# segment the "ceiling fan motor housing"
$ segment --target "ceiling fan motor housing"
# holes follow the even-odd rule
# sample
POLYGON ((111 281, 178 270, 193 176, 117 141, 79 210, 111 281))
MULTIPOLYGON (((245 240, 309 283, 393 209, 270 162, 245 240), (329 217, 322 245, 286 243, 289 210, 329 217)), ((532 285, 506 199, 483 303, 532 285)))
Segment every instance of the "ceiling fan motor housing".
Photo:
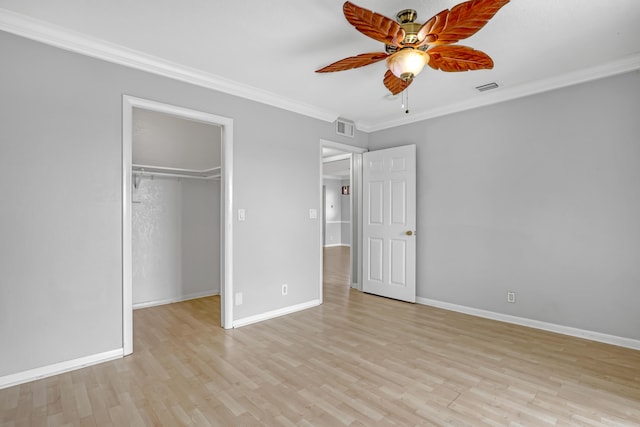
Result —
MULTIPOLYGON (((396 19, 405 32, 405 36, 401 44, 413 44, 419 42, 417 34, 423 24, 415 21, 417 18, 417 12, 413 9, 406 9, 396 13, 396 19)), ((399 49, 396 45, 385 44, 385 51, 390 54, 396 53, 399 49)), ((423 51, 427 50, 428 46, 424 45, 416 48, 423 51)))
POLYGON ((402 10, 396 14, 396 20, 401 24, 409 23, 414 22, 418 15, 417 16, 417 11, 413 9, 405 9, 403 10, 402 10))

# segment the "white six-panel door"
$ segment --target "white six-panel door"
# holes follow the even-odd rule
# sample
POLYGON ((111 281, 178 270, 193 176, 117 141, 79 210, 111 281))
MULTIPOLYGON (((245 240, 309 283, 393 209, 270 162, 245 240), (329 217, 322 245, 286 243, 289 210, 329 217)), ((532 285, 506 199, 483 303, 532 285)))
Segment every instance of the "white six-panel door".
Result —
POLYGON ((415 145, 405 146, 363 153, 363 291, 369 293, 415 303, 416 296, 415 285, 416 227, 416 172, 415 145))

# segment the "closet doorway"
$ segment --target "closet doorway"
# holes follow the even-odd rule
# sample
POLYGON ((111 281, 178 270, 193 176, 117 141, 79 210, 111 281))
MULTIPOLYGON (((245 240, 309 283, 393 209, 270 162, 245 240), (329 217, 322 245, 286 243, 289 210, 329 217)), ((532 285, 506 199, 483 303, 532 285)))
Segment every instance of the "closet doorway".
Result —
POLYGON ((230 198, 231 176, 232 121, 226 118, 183 108, 125 96, 123 104, 123 350, 125 355, 133 353, 133 309, 220 294, 221 323, 224 328, 232 327, 232 308, 227 299, 231 294, 231 202, 230 198))
POLYGON ((220 198, 221 128, 215 125, 203 123, 149 110, 134 108, 133 112, 132 171, 133 175, 132 216, 133 308, 137 309, 220 294, 220 198))

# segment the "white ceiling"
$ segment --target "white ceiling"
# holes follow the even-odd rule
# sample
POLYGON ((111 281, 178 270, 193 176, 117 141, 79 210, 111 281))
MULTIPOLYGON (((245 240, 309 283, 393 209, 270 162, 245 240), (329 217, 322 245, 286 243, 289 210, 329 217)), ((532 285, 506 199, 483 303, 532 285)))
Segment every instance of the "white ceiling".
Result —
MULTIPOLYGON (((328 120, 339 116, 356 121, 358 128, 371 131, 475 107, 592 79, 640 68, 640 0, 512 0, 477 34, 458 43, 484 51, 495 61, 495 69, 460 73, 445 73, 427 68, 416 78, 409 91, 410 114, 404 114, 399 96, 391 97, 383 85, 384 62, 357 69, 337 73, 319 74, 313 71, 346 56, 383 50, 383 45, 357 32, 342 16, 342 0, 272 1, 134 0, 0 0, 0 29, 70 49, 107 58, 199 84, 328 120), (474 87, 496 81, 501 87, 493 91, 478 94, 474 87)), ((436 13, 457 4, 458 0, 355 0, 356 4, 393 18, 400 9, 412 8, 418 11, 418 21, 423 22, 436 13)))

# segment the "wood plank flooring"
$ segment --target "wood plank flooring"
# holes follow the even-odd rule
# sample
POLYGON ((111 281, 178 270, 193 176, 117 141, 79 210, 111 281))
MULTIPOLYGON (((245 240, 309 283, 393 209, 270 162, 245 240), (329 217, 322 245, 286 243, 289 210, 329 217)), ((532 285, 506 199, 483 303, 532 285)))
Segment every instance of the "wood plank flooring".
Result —
POLYGON ((413 305, 349 290, 346 275, 348 261, 340 254, 344 248, 327 248, 323 306, 226 332, 219 327, 219 297, 213 297, 134 311, 135 355, 0 391, 0 426, 126 426, 130 425, 259 426, 435 426, 640 426, 640 352, 419 305, 413 305))

